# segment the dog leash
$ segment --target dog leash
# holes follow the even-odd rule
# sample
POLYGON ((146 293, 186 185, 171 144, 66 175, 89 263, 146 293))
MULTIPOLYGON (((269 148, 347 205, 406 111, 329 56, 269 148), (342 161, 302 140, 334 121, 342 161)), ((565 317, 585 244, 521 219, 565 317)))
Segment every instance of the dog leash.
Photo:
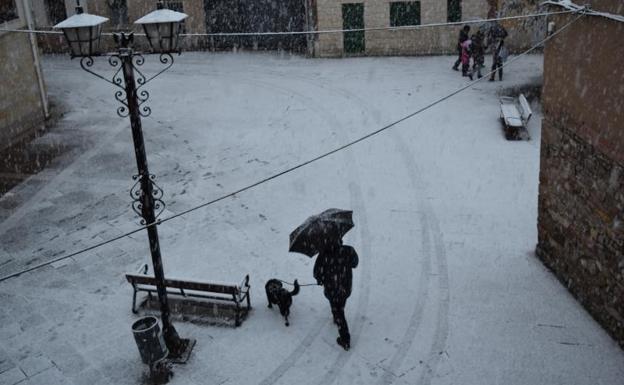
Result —
MULTIPOLYGON (((307 286, 320 286, 319 284, 313 283, 311 284, 299 284, 300 287, 307 286)), ((281 282, 289 285, 294 286, 294 283, 292 283, 279 279, 277 279, 281 282)))

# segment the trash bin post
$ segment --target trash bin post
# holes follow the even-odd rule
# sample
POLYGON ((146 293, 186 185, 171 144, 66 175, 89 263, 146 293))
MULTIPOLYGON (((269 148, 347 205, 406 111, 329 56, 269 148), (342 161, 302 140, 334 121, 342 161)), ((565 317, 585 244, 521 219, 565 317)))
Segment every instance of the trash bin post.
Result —
POLYGON ((169 352, 164 340, 157 318, 152 316, 147 316, 135 321, 132 326, 132 331, 143 363, 150 366, 150 376, 155 383, 166 383, 173 374, 169 365, 166 361, 169 352))

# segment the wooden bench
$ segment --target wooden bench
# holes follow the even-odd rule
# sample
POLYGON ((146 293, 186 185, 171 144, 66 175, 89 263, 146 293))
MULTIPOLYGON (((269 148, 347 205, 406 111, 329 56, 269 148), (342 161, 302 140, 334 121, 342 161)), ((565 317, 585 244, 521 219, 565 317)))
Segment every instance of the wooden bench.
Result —
MULTIPOLYGON (((176 295, 186 297, 192 297, 231 302, 235 303, 235 325, 240 326, 242 319, 242 313, 244 309, 241 306, 245 300, 247 313, 251 309, 249 292, 250 288, 249 281, 249 275, 246 275, 240 285, 229 283, 206 282, 192 281, 170 278, 165 278, 165 284, 168 295, 176 295)), ((132 312, 136 314, 137 310, 136 300, 138 292, 147 292, 150 299, 152 293, 157 293, 155 277, 147 275, 147 265, 143 265, 138 274, 127 273, 126 278, 133 288, 132 312)))
POLYGON ((500 97, 501 120, 504 126, 505 136, 507 140, 517 139, 521 139, 520 132, 522 131, 526 132, 527 140, 530 139, 526 126, 532 115, 532 111, 528 102, 524 95, 520 94, 518 98, 508 97, 500 97))

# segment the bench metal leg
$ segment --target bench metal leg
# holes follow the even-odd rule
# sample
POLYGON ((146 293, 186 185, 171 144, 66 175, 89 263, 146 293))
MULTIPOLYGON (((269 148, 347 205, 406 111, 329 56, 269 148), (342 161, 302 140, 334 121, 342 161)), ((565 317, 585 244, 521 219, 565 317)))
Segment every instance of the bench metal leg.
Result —
POLYGON ((135 314, 139 313, 138 312, 138 310, 136 308, 136 303, 137 291, 135 286, 134 289, 132 304, 132 312, 135 314))
POLYGON ((241 313, 240 302, 236 296, 237 295, 233 295, 233 299, 236 305, 235 325, 237 327, 241 325, 241 313))

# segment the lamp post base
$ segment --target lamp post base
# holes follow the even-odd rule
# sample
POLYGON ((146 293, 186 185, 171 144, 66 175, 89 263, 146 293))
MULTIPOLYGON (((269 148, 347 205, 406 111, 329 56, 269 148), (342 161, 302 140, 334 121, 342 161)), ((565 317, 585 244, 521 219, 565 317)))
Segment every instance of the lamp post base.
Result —
POLYGON ((184 364, 187 362, 196 343, 196 339, 179 338, 177 343, 177 347, 175 352, 170 350, 168 357, 168 361, 175 364, 184 364))

